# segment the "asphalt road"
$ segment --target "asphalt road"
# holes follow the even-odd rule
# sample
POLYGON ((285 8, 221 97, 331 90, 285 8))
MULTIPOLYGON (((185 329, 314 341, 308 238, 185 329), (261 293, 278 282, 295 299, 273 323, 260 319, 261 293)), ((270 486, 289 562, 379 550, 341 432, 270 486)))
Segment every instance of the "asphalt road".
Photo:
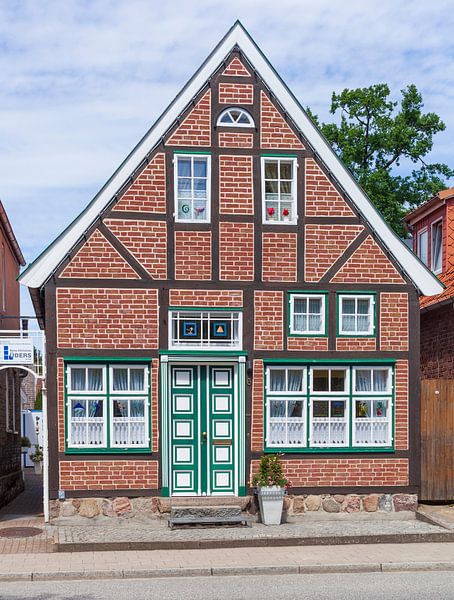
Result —
POLYGON ((53 582, 0 582, 0 600, 155 600, 287 600, 291 599, 330 600, 454 600, 454 572, 405 572, 394 573, 266 576, 165 578, 126 580, 110 580, 53 582))

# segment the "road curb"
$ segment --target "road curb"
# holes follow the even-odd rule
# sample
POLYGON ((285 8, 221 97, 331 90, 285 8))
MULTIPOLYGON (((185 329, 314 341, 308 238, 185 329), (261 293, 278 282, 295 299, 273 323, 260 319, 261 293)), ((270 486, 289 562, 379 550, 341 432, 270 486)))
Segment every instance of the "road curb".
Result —
POLYGON ((121 579, 134 579, 180 577, 242 576, 247 575, 292 575, 358 573, 386 573, 412 571, 454 571, 454 562, 425 562, 418 562, 339 564, 312 564, 296 566, 276 565, 218 567, 182 568, 108 570, 79 571, 81 570, 67 571, 31 572, 21 573, 0 573, 0 582, 39 581, 86 580, 121 579))

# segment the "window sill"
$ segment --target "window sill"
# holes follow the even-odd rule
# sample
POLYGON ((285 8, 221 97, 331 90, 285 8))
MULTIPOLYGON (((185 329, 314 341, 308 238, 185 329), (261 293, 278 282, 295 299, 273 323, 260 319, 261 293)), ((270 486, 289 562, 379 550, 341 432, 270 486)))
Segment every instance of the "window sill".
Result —
POLYGON ((324 454, 329 453, 333 454, 338 453, 376 453, 378 452, 395 453, 395 448, 387 446, 356 447, 339 447, 319 448, 295 447, 267 446, 264 450, 265 453, 291 453, 324 454))
POLYGON ((328 334, 326 332, 314 333, 296 333, 290 332, 287 337, 298 338, 327 338, 328 334))
POLYGON ((64 453, 68 455, 87 454, 108 454, 112 455, 121 454, 146 454, 150 455, 154 452, 149 448, 127 448, 115 449, 99 447, 98 448, 88 447, 82 448, 66 448, 64 453))

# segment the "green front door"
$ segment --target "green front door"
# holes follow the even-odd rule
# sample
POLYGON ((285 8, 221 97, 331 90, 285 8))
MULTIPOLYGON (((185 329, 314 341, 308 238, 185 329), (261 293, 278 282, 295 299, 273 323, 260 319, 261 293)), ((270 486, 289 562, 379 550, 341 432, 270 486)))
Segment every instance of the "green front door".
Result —
POLYGON ((236 475, 237 471, 236 426, 235 366, 230 365, 172 365, 170 392, 171 396, 170 443, 170 461, 171 465, 170 482, 172 495, 230 495, 238 493, 236 475))

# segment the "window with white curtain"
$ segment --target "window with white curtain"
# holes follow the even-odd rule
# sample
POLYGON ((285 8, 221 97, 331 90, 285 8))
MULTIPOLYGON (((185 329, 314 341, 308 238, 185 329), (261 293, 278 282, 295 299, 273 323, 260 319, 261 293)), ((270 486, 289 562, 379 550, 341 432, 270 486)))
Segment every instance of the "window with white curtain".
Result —
POLYGON ((86 448, 105 450, 127 448, 146 448, 150 447, 149 428, 149 367, 142 365, 107 365, 78 365, 67 366, 67 399, 68 421, 67 443, 68 449, 86 448))
POLYGON ((320 365, 314 366, 293 364, 278 366, 268 366, 266 370, 266 448, 287 450, 322 449, 331 450, 361 447, 365 449, 377 447, 392 447, 393 383, 393 370, 391 366, 339 365, 320 365))
POLYGON ((262 174, 263 222, 267 223, 286 224, 284 223, 295 224, 297 221, 296 199, 297 195, 296 188, 296 182, 297 162, 296 158, 272 158, 262 157, 262 174))
POLYGON ((340 294, 338 299, 339 305, 339 335, 355 336, 372 335, 375 333, 375 302, 374 295, 366 295, 340 294))
POLYGON ((289 298, 290 308, 290 335, 326 335, 325 305, 325 295, 321 294, 295 294, 291 293, 289 298))
POLYGON ((440 273, 442 269, 442 219, 431 225, 431 268, 434 273, 440 273))
POLYGON ((210 222, 210 155, 202 155, 176 154, 174 158, 174 164, 175 176, 174 180, 175 194, 175 220, 178 222, 210 222))

